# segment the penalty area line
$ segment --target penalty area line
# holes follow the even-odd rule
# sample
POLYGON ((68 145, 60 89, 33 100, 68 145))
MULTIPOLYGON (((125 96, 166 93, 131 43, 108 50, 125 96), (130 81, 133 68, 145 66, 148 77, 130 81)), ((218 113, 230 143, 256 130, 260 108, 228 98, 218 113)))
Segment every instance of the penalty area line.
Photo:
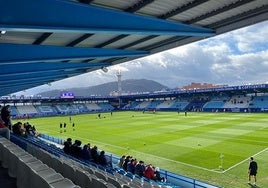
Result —
MULTIPOLYGON (((168 161, 170 162, 179 164, 187 166, 194 168, 200 169, 203 170, 217 173, 221 173, 222 172, 213 169, 209 169, 194 165, 178 161, 177 161, 170 159, 165 158, 150 154, 142 152, 135 150, 134 150, 130 148, 130 150, 135 151, 133 152, 149 156, 160 159, 164 161, 168 161)), ((96 143, 99 143, 105 146, 110 146, 116 148, 120 148, 126 150, 128 150, 124 147, 118 146, 110 144, 105 143, 98 141, 90 139, 88 140, 92 141, 96 143)), ((85 138, 80 136, 74 136, 81 139, 87 139, 89 138, 85 138)), ((65 132, 65 135, 72 136, 72 135, 67 133, 67 135, 65 132)), ((56 132, 55 130, 54 132, 56 132)))
MULTIPOLYGON (((133 152, 149 156, 160 159, 164 161, 168 161, 170 162, 179 164, 187 166, 194 168, 203 170, 216 173, 223 173, 223 171, 221 171, 213 169, 209 169, 202 167, 186 163, 165 158, 150 154, 142 152, 135 150, 134 150, 130 148, 130 150, 135 151, 133 152)), ((99 143, 105 146, 110 146, 116 148, 124 149, 125 150, 129 150, 124 147, 114 145, 105 143, 95 140, 94 140, 79 136, 75 136, 77 138, 83 139, 87 139, 91 142, 92 141, 96 143, 99 143)), ((65 132, 64 135, 69 136, 74 136, 72 135, 65 132)), ((56 132, 58 131, 50 130, 48 131, 52 132, 50 131, 56 132)))
MULTIPOLYGON (((240 165, 248 160, 248 159, 249 158, 245 159, 238 163, 223 171, 220 173, 224 173, 240 165)), ((264 149, 257 153, 251 156, 254 157, 268 150, 268 147, 264 149)))

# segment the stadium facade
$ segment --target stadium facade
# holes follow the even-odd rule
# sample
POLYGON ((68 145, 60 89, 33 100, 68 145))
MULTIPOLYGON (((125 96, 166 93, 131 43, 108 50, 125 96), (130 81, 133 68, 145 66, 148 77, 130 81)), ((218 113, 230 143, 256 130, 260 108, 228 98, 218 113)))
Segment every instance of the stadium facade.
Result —
POLYGON ((59 94, 59 97, 48 98, 36 97, 21 97, 19 98, 1 97, 0 104, 4 106, 10 104, 13 118, 48 116, 63 115, 87 113, 105 112, 109 111, 118 110, 153 111, 182 111, 215 112, 268 112, 268 84, 257 84, 255 85, 229 86, 224 87, 200 89, 161 91, 146 93, 124 94, 118 96, 77 96, 62 98, 59 94))

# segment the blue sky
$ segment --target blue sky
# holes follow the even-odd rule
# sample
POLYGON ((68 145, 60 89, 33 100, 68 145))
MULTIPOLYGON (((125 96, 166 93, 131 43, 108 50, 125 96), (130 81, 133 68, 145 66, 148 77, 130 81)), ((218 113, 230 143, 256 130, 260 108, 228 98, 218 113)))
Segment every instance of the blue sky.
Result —
POLYGON ((50 86, 45 85, 17 93, 19 95, 33 95, 39 92, 54 89, 66 89, 74 87, 83 87, 96 85, 117 80, 115 74, 119 69, 122 73, 122 80, 129 79, 147 79, 156 81, 170 88, 181 87, 192 82, 219 84, 238 85, 264 83, 268 83, 268 20, 257 24, 197 42, 179 47, 166 51, 146 57, 107 68, 110 70, 106 73, 100 70, 74 77, 52 83, 50 86))

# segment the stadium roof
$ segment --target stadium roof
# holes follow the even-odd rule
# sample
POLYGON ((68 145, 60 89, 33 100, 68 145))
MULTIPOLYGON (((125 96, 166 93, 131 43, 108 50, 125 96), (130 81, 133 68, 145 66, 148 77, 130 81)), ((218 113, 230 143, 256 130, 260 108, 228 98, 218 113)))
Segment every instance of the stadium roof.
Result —
POLYGON ((82 0, 75 1, 67 0, 29 0, 25 1, 17 0, 0 0, 1 5, 0 10, 0 64, 1 68, 0 81, 0 96, 5 95, 63 79, 100 69, 106 70, 106 67, 121 63, 186 44, 260 22, 268 19, 268 1, 264 0, 159 0, 82 0))

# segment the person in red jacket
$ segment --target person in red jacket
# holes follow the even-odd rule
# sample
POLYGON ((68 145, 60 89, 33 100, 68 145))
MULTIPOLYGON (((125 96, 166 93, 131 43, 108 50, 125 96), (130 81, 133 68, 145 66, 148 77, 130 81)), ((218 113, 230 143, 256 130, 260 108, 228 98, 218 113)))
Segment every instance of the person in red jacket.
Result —
POLYGON ((155 171, 151 164, 150 164, 146 166, 144 174, 144 177, 150 180, 153 179, 151 180, 156 180, 156 177, 154 171, 155 173, 155 171))
POLYGON ((1 118, 0 116, 0 135, 3 135, 1 136, 8 138, 6 139, 10 139, 10 131, 8 127, 6 126, 4 122, 1 118))

